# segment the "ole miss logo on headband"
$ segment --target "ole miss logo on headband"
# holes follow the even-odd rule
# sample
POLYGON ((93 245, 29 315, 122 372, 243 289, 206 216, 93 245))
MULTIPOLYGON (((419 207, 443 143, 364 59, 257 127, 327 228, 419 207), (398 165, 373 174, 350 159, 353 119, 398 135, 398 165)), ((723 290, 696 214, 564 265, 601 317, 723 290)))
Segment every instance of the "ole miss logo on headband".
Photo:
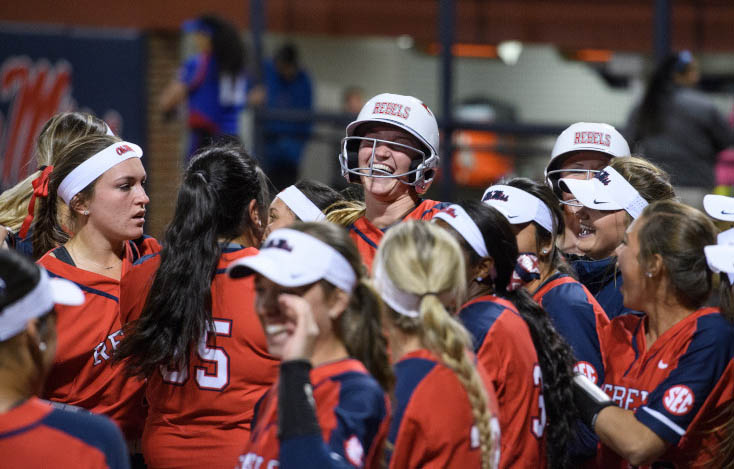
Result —
POLYGON ((130 151, 135 151, 128 145, 125 144, 118 146, 115 151, 120 156, 121 156, 125 153, 129 152, 130 151))
POLYGON ((293 246, 289 245, 287 239, 271 239, 266 242, 262 249, 267 249, 271 248, 280 249, 284 250, 288 252, 293 252, 293 246))
POLYGON ((594 177, 599 180, 606 186, 611 182, 609 173, 606 171, 602 170, 597 173, 594 177))
POLYGON ((455 209, 451 207, 450 207, 441 211, 441 213, 445 213, 452 217, 452 218, 456 218, 457 216, 455 209))
POLYGON ((487 193, 482 200, 482 201, 493 200, 508 201, 509 197, 501 190, 492 190, 487 193))

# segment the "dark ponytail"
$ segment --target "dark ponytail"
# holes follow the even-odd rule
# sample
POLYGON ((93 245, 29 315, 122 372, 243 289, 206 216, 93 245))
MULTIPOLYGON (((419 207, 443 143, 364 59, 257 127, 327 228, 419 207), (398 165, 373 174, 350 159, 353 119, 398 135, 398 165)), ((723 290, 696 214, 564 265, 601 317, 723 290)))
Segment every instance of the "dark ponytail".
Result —
MULTIPOLYGON (((350 356, 361 361, 386 392, 391 392, 395 381, 387 350, 387 340, 383 333, 382 320, 382 303, 380 297, 369 284, 365 267, 362 263, 358 250, 345 230, 337 225, 329 223, 311 223, 295 222, 290 228, 307 233, 331 246, 345 257, 356 273, 358 279, 346 310, 335 321, 335 332, 347 349, 350 356)), ((327 294, 337 288, 323 280, 323 285, 327 294)))
POLYGON ((258 246, 262 232, 262 225, 251 220, 249 212, 250 201, 255 200, 261 215, 267 203, 267 184, 256 162, 238 144, 204 147, 193 158, 184 176, 179 192, 173 219, 166 231, 164 246, 160 254, 161 262, 139 320, 132 326, 116 353, 116 360, 127 359, 126 366, 129 374, 148 376, 159 366, 184 366, 192 349, 206 332, 213 330, 211 286, 221 254, 220 242, 227 242, 246 233, 258 246))
MULTIPOLYGON (((570 347, 554 328, 547 312, 535 302, 524 288, 508 291, 511 277, 517 263, 518 251, 515 237, 508 221, 499 211, 479 201, 471 200, 460 204, 475 222, 482 233, 497 274, 494 280, 487 278, 482 281, 493 287, 495 294, 512 302, 529 327, 531 337, 536 350, 543 377, 543 394, 546 405, 548 463, 550 468, 564 468, 569 466, 569 443, 574 440, 576 420, 572 389, 573 367, 575 360, 570 347)), ((464 251, 470 253, 470 264, 475 265, 482 259, 464 242, 464 251)))
MULTIPOLYGON (((113 144, 120 141, 118 137, 103 135, 88 135, 77 139, 67 144, 57 155, 55 166, 49 177, 48 190, 48 197, 38 199, 39 206, 38 211, 33 220, 32 231, 33 257, 37 260, 50 250, 66 243, 70 238, 69 232, 75 232, 75 212, 70 208, 70 220, 59 220, 57 199, 59 184, 77 167, 92 156, 113 144), (63 226, 68 222, 72 226, 63 226)), ((86 187, 73 198, 71 202, 75 200, 84 201, 92 198, 96 179, 86 187)))

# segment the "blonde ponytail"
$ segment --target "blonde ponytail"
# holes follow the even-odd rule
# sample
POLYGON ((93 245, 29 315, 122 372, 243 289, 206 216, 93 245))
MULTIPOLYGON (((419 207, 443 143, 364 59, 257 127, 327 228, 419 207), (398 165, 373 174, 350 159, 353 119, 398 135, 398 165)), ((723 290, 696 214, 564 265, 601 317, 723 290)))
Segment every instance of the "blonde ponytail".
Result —
POLYGON ((383 267, 392 283, 400 290, 420 297, 419 317, 410 317, 391 310, 389 316, 392 323, 405 334, 417 334, 425 347, 438 357, 443 364, 454 372, 466 392, 478 432, 482 459, 482 468, 493 468, 497 462, 494 449, 499 443, 493 440, 492 421, 494 417, 489 407, 488 395, 479 374, 470 357, 471 343, 470 333, 447 311, 442 298, 451 298, 451 308, 459 306, 465 295, 464 257, 460 247, 449 233, 429 223, 418 221, 406 221, 389 230, 379 247, 376 261, 383 267))
POLYGON ((366 214, 366 206, 364 203, 350 200, 342 200, 334 203, 325 209, 326 219, 331 222, 343 226, 349 226, 356 222, 360 218, 366 214))

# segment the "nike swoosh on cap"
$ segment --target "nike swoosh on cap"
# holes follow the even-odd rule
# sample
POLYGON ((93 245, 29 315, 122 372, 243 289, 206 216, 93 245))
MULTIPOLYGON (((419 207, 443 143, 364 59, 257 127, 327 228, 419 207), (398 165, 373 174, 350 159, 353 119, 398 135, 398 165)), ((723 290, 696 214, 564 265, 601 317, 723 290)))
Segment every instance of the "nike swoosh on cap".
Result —
POLYGON ((605 204, 610 202, 607 201, 598 201, 595 199, 593 200, 594 204, 605 204))
POLYGON ((728 212, 724 210, 721 210, 721 214, 724 215, 734 215, 734 212, 728 212))
POLYGON ((508 220, 509 219, 516 218, 519 216, 513 215, 507 215, 508 220))

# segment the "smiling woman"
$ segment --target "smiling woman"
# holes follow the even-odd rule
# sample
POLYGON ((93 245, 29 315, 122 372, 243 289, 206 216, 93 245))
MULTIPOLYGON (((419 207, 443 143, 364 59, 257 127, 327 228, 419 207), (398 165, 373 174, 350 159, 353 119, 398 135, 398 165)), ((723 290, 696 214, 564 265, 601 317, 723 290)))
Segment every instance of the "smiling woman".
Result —
POLYGON ((41 257, 38 262, 54 276, 68 279, 82 286, 88 293, 83 305, 59 307, 58 324, 59 336, 57 353, 43 392, 48 399, 83 407, 109 416, 116 421, 131 442, 140 438, 144 414, 142 403, 143 381, 125 377, 119 367, 113 367, 108 363, 123 331, 119 314, 120 278, 140 256, 159 250, 159 244, 154 240, 143 236, 144 217, 149 200, 144 189, 146 174, 141 162, 142 149, 133 143, 121 141, 113 136, 98 135, 82 137, 69 144, 61 151, 49 180, 49 196, 42 200, 32 228, 34 252, 41 257), (57 213, 57 196, 69 207, 68 226, 62 226, 57 213))
POLYGON ((438 169, 439 159, 438 151, 439 133, 436 119, 428 107, 419 100, 411 96, 383 93, 372 98, 364 105, 356 120, 348 125, 339 158, 343 174, 349 182, 364 185, 365 205, 358 204, 334 212, 330 220, 349 226, 350 234, 357 245, 365 264, 370 268, 378 246, 386 230, 397 223, 409 219, 429 219, 446 204, 421 198, 430 186, 438 169))

